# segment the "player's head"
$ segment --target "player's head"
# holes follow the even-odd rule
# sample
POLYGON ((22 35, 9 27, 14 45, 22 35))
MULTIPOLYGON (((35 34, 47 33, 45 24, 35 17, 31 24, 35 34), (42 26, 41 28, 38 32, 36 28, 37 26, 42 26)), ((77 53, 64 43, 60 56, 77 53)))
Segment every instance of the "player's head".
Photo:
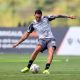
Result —
POLYGON ((42 11, 38 9, 38 10, 35 11, 35 15, 34 15, 37 22, 39 22, 41 19, 42 15, 42 11))

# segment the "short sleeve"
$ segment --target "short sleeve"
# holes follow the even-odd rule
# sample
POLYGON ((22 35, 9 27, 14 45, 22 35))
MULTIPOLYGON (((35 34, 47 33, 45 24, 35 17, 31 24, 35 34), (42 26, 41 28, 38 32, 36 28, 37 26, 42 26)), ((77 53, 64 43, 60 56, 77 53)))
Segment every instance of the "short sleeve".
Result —
POLYGON ((32 33, 34 30, 32 22, 28 27, 27 32, 28 32, 32 33))
POLYGON ((56 17, 57 16, 49 15, 47 16, 49 21, 51 21, 55 19, 56 17))

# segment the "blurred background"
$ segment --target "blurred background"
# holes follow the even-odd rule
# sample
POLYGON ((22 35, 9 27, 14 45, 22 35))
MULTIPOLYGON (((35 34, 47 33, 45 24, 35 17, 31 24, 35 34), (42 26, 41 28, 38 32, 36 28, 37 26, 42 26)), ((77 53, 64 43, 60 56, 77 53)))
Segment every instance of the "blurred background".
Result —
POLYGON ((39 80, 80 80, 80 0, 0 0, 0 80, 39 80), (65 19, 59 18, 52 21, 50 23, 52 27, 51 28, 52 32, 56 39, 57 49, 55 53, 53 61, 51 66, 50 69, 51 74, 47 76, 47 75, 42 74, 42 70, 44 70, 45 63, 47 59, 47 51, 42 54, 39 54, 39 55, 35 61, 34 63, 39 65, 41 70, 39 74, 32 74, 30 71, 28 74, 24 74, 20 73, 20 70, 24 67, 25 67, 27 63, 30 58, 31 54, 35 48, 38 40, 37 39, 37 35, 35 32, 31 33, 31 34, 28 39, 25 40, 25 41, 15 48, 12 48, 12 45, 16 43, 20 38, 25 31, 26 31, 28 26, 34 18, 34 12, 36 9, 40 9, 43 11, 43 15, 56 14, 72 15, 77 17, 77 19, 65 19))
POLYGON ((34 32, 30 35, 31 36, 16 48, 12 48, 12 45, 17 42, 22 35, 27 29, 28 25, 31 23, 34 18, 34 13, 36 9, 41 9, 43 11, 43 15, 49 15, 51 14, 56 15, 54 14, 72 15, 77 17, 77 19, 59 18, 52 21, 50 23, 52 27, 52 31, 55 37, 56 37, 57 47, 57 54, 67 55, 80 55, 80 35, 79 37, 80 31, 80 0, 0 0, 0 52, 4 52, 6 53, 10 52, 17 53, 31 53, 36 46, 37 42, 37 34, 34 32), (76 54, 75 54, 75 50, 78 53, 76 54))
MULTIPOLYGON (((14 27, 23 26, 23 27, 29 24, 32 20, 33 18, 34 20, 34 11, 37 9, 41 9, 43 11, 43 15, 54 14, 58 14, 73 15, 79 17, 80 15, 80 0, 0 0, 0 27, 14 27)), ((60 27, 60 25, 63 26, 80 26, 80 18, 79 18, 75 20, 65 19, 57 19, 53 22, 51 22, 52 26, 55 27, 60 27)))

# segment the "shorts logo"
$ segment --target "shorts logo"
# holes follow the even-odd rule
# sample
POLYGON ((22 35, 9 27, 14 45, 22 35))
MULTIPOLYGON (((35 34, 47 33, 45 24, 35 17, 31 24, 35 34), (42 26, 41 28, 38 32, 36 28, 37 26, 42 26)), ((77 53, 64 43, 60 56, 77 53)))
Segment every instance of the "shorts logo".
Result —
POLYGON ((51 44, 57 45, 56 44, 54 41, 51 41, 51 44))

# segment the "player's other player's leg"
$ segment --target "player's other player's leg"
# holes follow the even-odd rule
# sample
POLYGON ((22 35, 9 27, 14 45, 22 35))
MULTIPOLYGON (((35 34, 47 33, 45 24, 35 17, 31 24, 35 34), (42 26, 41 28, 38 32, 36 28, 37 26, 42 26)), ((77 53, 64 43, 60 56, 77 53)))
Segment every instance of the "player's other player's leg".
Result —
POLYGON ((37 46, 31 56, 31 59, 29 61, 27 66, 20 71, 23 73, 28 72, 31 66, 37 55, 40 51, 42 47, 41 45, 37 45, 37 46))
POLYGON ((43 72, 43 74, 50 74, 49 69, 51 63, 53 58, 53 54, 55 50, 55 48, 53 47, 49 47, 48 50, 48 56, 46 64, 45 69, 43 72))

